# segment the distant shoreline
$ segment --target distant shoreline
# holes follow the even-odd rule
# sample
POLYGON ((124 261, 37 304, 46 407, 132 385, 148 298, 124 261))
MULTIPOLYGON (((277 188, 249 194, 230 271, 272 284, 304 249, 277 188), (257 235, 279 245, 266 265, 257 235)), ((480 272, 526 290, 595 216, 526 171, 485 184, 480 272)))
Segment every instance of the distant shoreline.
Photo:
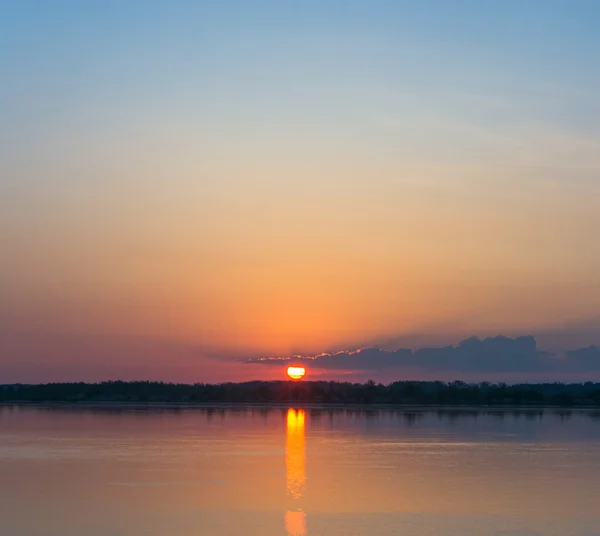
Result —
POLYGON ((305 403, 292 401, 288 402, 268 403, 250 403, 240 402, 220 403, 136 402, 86 401, 82 402, 64 401, 39 402, 27 401, 1 401, 0 407, 17 406, 21 407, 56 408, 90 408, 135 409, 284 409, 304 409, 325 410, 329 409, 346 410, 395 410, 430 411, 446 410, 455 411, 468 410, 515 411, 555 410, 568 411, 576 410, 591 411, 600 411, 600 407, 592 405, 578 405, 564 406, 547 404, 543 405, 494 405, 456 404, 452 405, 434 404, 429 405, 425 404, 341 403, 305 403))
POLYGON ((79 383, 61 383, 34 385, 0 385, 0 403, 25 405, 38 404, 60 406, 70 405, 75 406, 127 408, 237 408, 242 407, 271 408, 301 407, 321 409, 326 408, 371 408, 438 409, 461 408, 538 410, 544 408, 600 408, 600 383, 562 384, 557 383, 512 385, 483 383, 471 384, 460 382, 399 381, 384 385, 369 381, 362 384, 355 383, 304 381, 274 381, 215 384, 173 384, 158 382, 131 382, 116 381, 93 384, 79 383))

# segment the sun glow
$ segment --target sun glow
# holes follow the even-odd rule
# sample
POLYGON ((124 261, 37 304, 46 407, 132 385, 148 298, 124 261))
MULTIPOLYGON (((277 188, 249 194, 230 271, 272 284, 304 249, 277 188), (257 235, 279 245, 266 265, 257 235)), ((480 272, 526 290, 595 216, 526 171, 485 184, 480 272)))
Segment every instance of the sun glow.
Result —
POLYGON ((302 379, 305 375, 306 371, 305 367, 297 366, 289 366, 286 371, 288 376, 293 380, 298 380, 302 379))

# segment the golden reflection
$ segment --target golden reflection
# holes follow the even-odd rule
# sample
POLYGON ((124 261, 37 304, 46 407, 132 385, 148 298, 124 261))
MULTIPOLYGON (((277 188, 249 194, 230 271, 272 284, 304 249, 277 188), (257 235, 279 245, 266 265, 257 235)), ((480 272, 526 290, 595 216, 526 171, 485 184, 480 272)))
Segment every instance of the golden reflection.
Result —
POLYGON ((306 515, 302 507, 302 498, 304 494, 306 478, 305 473, 305 411, 301 409, 297 410, 289 409, 287 413, 286 456, 286 495, 287 511, 285 517, 286 528, 288 536, 306 536, 306 515))

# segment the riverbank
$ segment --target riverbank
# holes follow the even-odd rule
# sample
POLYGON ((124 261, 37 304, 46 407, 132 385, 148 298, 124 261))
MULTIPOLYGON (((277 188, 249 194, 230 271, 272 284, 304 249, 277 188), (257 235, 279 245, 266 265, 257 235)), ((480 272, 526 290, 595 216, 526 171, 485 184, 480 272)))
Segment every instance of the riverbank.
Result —
POLYGON ((0 407, 26 407, 56 409, 65 408, 131 410, 254 410, 286 410, 290 408, 320 411, 383 411, 390 410, 410 412, 463 412, 467 413, 480 412, 508 413, 521 412, 533 413, 546 411, 561 412, 569 411, 600 412, 600 407, 591 405, 573 405, 569 406, 551 405, 486 405, 394 404, 371 404, 347 403, 327 404, 294 402, 294 401, 275 403, 190 403, 168 402, 127 402, 93 401, 78 402, 66 401, 39 402, 25 401, 2 401, 0 407))
POLYGON ((160 407, 212 407, 244 405, 282 407, 291 405, 309 407, 369 407, 446 408, 450 407, 515 408, 570 407, 600 408, 600 383, 561 384, 555 383, 514 385, 482 383, 397 381, 386 385, 367 382, 363 384, 318 381, 258 381, 242 383, 210 384, 175 384, 156 382, 129 382, 115 381, 92 384, 82 383, 60 383, 33 385, 16 385, 0 386, 0 402, 15 404, 39 403, 105 405, 134 405, 160 407))

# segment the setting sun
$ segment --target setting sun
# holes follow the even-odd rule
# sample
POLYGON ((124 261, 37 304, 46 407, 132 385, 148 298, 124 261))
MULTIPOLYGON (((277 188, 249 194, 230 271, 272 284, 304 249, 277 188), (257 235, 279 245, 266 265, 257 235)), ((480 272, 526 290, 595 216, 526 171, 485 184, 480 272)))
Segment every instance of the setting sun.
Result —
POLYGON ((290 379, 294 380, 298 380, 302 379, 305 375, 306 371, 305 367, 297 366, 289 366, 286 372, 290 379))

